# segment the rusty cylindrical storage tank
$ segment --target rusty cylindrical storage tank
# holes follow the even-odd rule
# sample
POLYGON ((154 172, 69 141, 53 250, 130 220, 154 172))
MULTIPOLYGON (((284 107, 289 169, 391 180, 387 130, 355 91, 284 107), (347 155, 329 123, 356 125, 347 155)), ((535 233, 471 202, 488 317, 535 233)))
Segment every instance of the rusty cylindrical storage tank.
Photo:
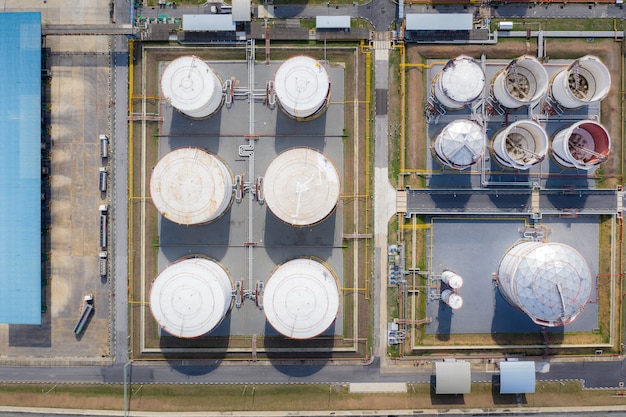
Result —
POLYGON ((444 128, 436 138, 433 147, 434 153, 440 163, 450 168, 458 170, 463 170, 477 163, 483 155, 485 147, 486 138, 482 128, 478 123, 469 120, 461 119, 452 122, 445 126, 444 128))
POLYGON ((445 107, 454 110, 463 108, 476 99, 482 94, 485 86, 485 74, 479 63, 472 58, 467 56, 461 55, 449 61, 435 76, 433 82, 434 94, 437 100, 445 107))
POLYGON ((513 123, 506 128, 498 132, 493 140, 492 149, 494 155, 497 161, 504 166, 515 169, 522 170, 527 170, 532 166, 544 160, 548 149, 548 135, 541 125, 531 120, 520 120, 513 123))
POLYGON ((287 337, 295 339, 309 339, 319 335, 328 329, 336 319, 339 309, 339 291, 337 279, 329 267, 315 260, 301 258, 287 261, 275 269, 267 281, 264 292, 264 311, 267 320, 275 330, 287 337))
POLYGON ((332 161, 319 151, 304 147, 295 147, 287 150, 278 155, 270 164, 265 173, 263 184, 266 204, 273 214, 286 223, 299 227, 312 225, 323 221, 335 210, 340 194, 340 181, 339 174, 332 161))
POLYGON ((278 103, 284 112, 289 116, 298 120, 309 120, 317 117, 323 113, 328 106, 330 95, 330 78, 326 69, 319 61, 307 56, 299 55, 284 61, 277 70, 274 79, 274 87, 278 103))
POLYGON ((171 61, 163 71, 160 80, 161 92, 168 102, 177 110, 190 118, 199 119, 207 118, 215 113, 220 109, 223 102, 222 83, 218 76, 209 65, 196 56, 184 56, 171 61))
POLYGON ((589 170, 605 161, 610 153, 611 144, 609 135, 607 131, 603 126, 596 122, 591 120, 583 120, 575 123, 569 127, 557 132, 552 141, 551 148, 553 157, 558 164, 567 168, 572 168, 585 170, 589 170))
POLYGON ((209 332, 219 325, 226 315, 231 305, 232 299, 232 282, 226 270, 216 262, 205 258, 196 257, 178 261, 164 269, 153 282, 150 293, 150 308, 154 317, 161 328, 171 335, 181 338, 191 338, 201 336, 209 332))
POLYGON ((556 73, 553 79, 551 87, 551 92, 554 99, 562 106, 566 108, 577 108, 595 102, 599 101, 606 97, 609 91, 611 83, 611 74, 607 67, 595 56, 588 55, 576 60, 572 64, 556 73))
POLYGON ((492 83, 493 94, 496 100, 503 106, 512 109, 516 109, 520 107, 538 102, 545 94, 548 88, 548 74, 544 67, 536 58, 529 56, 523 56, 513 60, 503 69, 497 72, 492 83))
POLYGON ((161 215, 178 224, 187 225, 204 224, 218 219, 230 206, 233 196, 233 179, 229 168, 216 156, 202 149, 189 147, 173 150, 164 156, 153 169, 150 181, 150 191, 153 203, 161 215))

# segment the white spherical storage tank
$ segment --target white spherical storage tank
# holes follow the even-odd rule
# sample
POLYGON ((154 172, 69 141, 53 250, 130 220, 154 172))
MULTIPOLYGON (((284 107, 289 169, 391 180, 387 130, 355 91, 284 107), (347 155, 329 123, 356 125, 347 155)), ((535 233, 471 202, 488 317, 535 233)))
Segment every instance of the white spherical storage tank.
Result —
POLYGON ((450 109, 461 109, 479 97, 483 91, 485 86, 485 74, 480 65, 473 58, 463 55, 451 60, 435 75, 434 86, 434 94, 437 100, 444 106, 450 109))
POLYGON ((564 244, 527 241, 515 245, 508 250, 500 261, 498 272, 498 287, 502 295, 511 305, 527 314, 537 325, 555 327, 566 325, 576 320, 589 300, 593 283, 593 275, 584 257, 576 249, 564 244))
POLYGON ((513 123, 506 128, 497 133, 493 141, 492 148, 494 156, 499 163, 507 167, 520 170, 527 170, 532 166, 544 160, 548 150, 548 136, 544 128, 536 122, 529 120, 520 120, 513 123))
POLYGON ((334 210, 337 204, 340 193, 340 181, 339 174, 335 166, 324 154, 311 148, 297 147, 285 151, 277 156, 270 164, 265 173, 263 184, 266 204, 273 214, 286 223, 299 227, 312 225, 320 222, 328 217, 334 210))
POLYGON ((462 297, 458 294, 448 289, 441 292, 441 300, 451 308, 454 310, 460 309, 463 305, 463 301, 462 297))
POLYGON ((329 328, 336 318, 339 310, 339 292, 337 280, 333 272, 325 265, 315 260, 301 258, 288 261, 277 267, 267 281, 264 292, 264 311, 267 320, 275 330, 287 337, 295 339, 309 339, 319 335, 329 328))
POLYGON ((227 210, 232 201, 232 174, 226 165, 217 157, 200 148, 181 148, 170 152, 163 157, 153 169, 150 181, 150 190, 153 203, 161 215, 176 223, 184 225, 204 224, 217 219, 227 210))
POLYGON ((558 164, 564 167, 586 170, 590 169, 606 160, 610 152, 611 143, 609 135, 607 131, 603 126, 596 122, 591 120, 583 120, 575 123, 569 127, 558 132, 554 137, 551 145, 552 155, 558 164))
POLYGON ((513 60, 502 70, 496 73, 492 86, 495 99, 503 106, 512 109, 535 103, 544 96, 548 88, 548 74, 544 67, 536 58, 529 56, 523 56, 513 60))
POLYGON ((319 61, 307 56, 301 55, 290 58, 282 63, 275 74, 274 83, 275 92, 280 106, 286 114, 299 120, 311 119, 319 115, 326 109, 330 94, 330 80, 327 70, 319 61))
POLYGON ((455 290, 461 288, 463 285, 463 278, 459 275, 449 270, 445 270, 442 274, 442 281, 447 284, 450 288, 455 289, 455 290))
POLYGON ((175 263, 163 270, 152 283, 150 294, 150 308, 154 317, 161 328, 171 335, 181 338, 191 338, 201 336, 209 332, 219 325, 229 310, 232 300, 232 282, 227 272, 216 262, 203 258, 189 258, 175 263))
POLYGON ((477 123, 469 120, 460 119, 449 123, 436 138, 433 149, 440 162, 444 165, 453 169, 462 170, 472 166, 480 160, 484 153, 486 137, 481 126, 477 123))
POLYGON ((551 89, 553 98, 562 106, 566 108, 577 108, 595 102, 599 101, 606 97, 609 91, 611 83, 611 76, 608 69, 597 57, 588 55, 576 60, 566 68, 559 71, 553 78, 551 89))
POLYGON ((161 91, 166 100, 176 109, 182 113, 192 118, 200 119, 208 117, 218 111, 223 102, 222 91, 222 84, 219 78, 209 65, 196 56, 184 56, 171 61, 163 71, 160 80, 161 91))

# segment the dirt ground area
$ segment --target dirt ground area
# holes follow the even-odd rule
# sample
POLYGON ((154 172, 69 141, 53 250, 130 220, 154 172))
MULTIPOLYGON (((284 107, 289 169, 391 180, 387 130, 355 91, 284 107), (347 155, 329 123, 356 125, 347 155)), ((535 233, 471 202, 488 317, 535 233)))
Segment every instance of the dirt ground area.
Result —
MULTIPOLYGON (((623 73, 621 54, 622 44, 611 39, 607 39, 588 41, 584 39, 547 39, 545 49, 548 59, 573 59, 588 55, 594 55, 600 58, 613 76, 609 95, 602 102, 601 123, 607 128, 612 139, 611 156, 602 166, 600 175, 609 180, 602 186, 611 187, 622 180, 622 132, 620 100, 619 94, 623 73)), ((429 142, 425 137, 424 100, 427 94, 425 83, 425 69, 420 67, 406 67, 406 147, 405 151, 406 163, 404 170, 425 169, 424 151, 429 142)), ((478 59, 484 53, 488 59, 512 59, 525 54, 537 56, 537 43, 528 43, 523 40, 506 40, 494 45, 463 45, 461 50, 458 45, 411 45, 406 48, 406 63, 425 63, 430 59, 447 60, 462 54, 478 59)))

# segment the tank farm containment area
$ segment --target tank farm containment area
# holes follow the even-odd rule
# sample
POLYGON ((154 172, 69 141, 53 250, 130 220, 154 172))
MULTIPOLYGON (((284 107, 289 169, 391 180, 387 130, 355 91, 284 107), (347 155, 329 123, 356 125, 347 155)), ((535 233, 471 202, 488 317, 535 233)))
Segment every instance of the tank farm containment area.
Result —
POLYGON ((364 118, 363 94, 365 60, 357 48, 327 48, 326 55, 318 49, 272 48, 272 61, 255 60, 255 50, 250 44, 233 47, 156 47, 134 42, 131 112, 132 157, 130 215, 132 334, 135 357, 144 359, 279 360, 298 359, 365 359, 369 354, 366 334, 369 317, 369 233, 366 219, 364 135, 358 129, 364 118))
POLYGON ((423 87, 423 114, 418 110, 412 115, 415 97, 407 93, 408 133, 424 126, 427 146, 421 146, 407 136, 404 150, 407 154, 401 188, 407 192, 407 213, 400 217, 399 242, 404 245, 389 254, 391 266, 388 292, 399 301, 389 312, 405 339, 397 351, 401 357, 438 352, 521 352, 534 355, 619 351, 619 243, 621 191, 614 186, 620 182, 621 127, 611 122, 620 109, 613 74, 620 74, 614 59, 586 55, 583 48, 578 58, 544 61, 522 55, 508 59, 489 57, 489 49, 467 49, 467 56, 440 58, 432 47, 418 46, 408 53, 405 91, 423 87), (467 72, 461 88, 452 76, 454 68, 470 65, 470 55, 483 71, 467 72), (456 288, 449 284, 451 273, 462 277, 463 286, 456 288), (484 87, 478 96, 466 92, 470 86, 479 85, 485 79, 484 87), (596 199, 595 195, 606 194, 606 203, 596 199), (470 128, 473 123, 479 126, 478 133, 470 128), (556 271, 569 270, 566 277, 556 271), (538 245, 522 251, 525 245, 538 245))

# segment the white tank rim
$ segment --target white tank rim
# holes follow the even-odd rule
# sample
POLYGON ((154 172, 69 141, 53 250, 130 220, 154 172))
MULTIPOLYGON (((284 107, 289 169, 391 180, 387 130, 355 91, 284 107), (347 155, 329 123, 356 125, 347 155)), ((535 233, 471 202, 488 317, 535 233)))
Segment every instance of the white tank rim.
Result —
POLYGON ((481 66, 477 63, 475 59, 465 55, 461 55, 448 61, 444 67, 435 75, 434 88, 434 92, 435 96, 440 103, 446 107, 452 109, 461 109, 479 97, 484 91, 486 79, 485 74, 481 66))
POLYGON ((589 171, 601 164, 608 158, 611 148, 611 139, 607 129, 601 124, 593 120, 580 120, 567 127, 558 130, 553 136, 550 146, 551 155, 554 162, 563 168, 574 169, 589 171), (593 151, 605 156, 604 159, 592 155, 587 161, 581 160, 575 157, 571 152, 569 148, 569 140, 574 132, 582 133, 581 130, 586 132, 584 136, 593 139, 593 151))
POLYGON ((272 272, 266 282, 264 292, 264 306, 263 310, 268 323, 279 333, 286 337, 294 339, 309 339, 317 336, 326 331, 335 321, 339 312, 340 296, 338 279, 330 267, 318 260, 311 258, 295 258, 278 265, 272 272))
POLYGON ((330 77, 327 70, 321 62, 307 55, 296 55, 284 61, 277 70, 274 77, 274 88, 279 106, 288 116, 299 120, 308 120, 320 116, 328 107, 331 85, 330 77))
POLYGON ((534 121, 530 120, 518 120, 499 130, 495 133, 491 142, 490 151, 498 165, 508 169, 527 170, 533 166, 542 162, 548 153, 550 139, 544 127, 534 121), (519 129, 525 131, 524 137, 530 136, 536 146, 531 150, 533 154, 529 154, 527 160, 521 160, 513 156, 506 148, 506 138, 515 131, 520 134, 519 129))
POLYGON ((320 151, 307 147, 294 147, 283 151, 272 160, 266 170, 263 182, 265 201, 271 212, 282 221, 293 226, 302 227, 313 225, 321 222, 330 216, 336 209, 341 191, 340 176, 338 171, 333 162, 320 151))
POLYGON ((507 249, 498 266, 498 287, 502 295, 513 307, 521 310, 536 324, 548 327, 560 327, 575 321, 583 311, 591 296, 594 275, 585 258, 578 250, 564 243, 520 240, 507 249))
POLYGON ((549 78, 546 70, 539 60, 532 56, 528 55, 523 55, 510 61, 506 66, 495 73, 492 79, 491 86, 492 92, 496 100, 503 106, 510 109, 516 109, 539 102, 547 93, 549 86, 549 78), (515 97, 510 93, 506 85, 506 80, 507 72, 512 65, 520 63, 519 67, 524 76, 530 84, 534 85, 533 92, 526 98, 515 97))
POLYGON ((206 61, 196 55, 184 55, 171 60, 160 75, 159 83, 161 92, 165 99, 176 111, 189 118, 199 120, 209 118, 220 110, 224 100, 222 92, 222 82, 219 76, 206 61))
POLYGON ((447 124, 436 137, 432 148, 439 162, 443 165, 456 170, 463 170, 468 168, 477 163, 483 156, 486 144, 486 137, 481 126, 476 122, 466 119, 457 119, 447 124))
POLYGON ((230 309, 232 302, 232 280, 226 269, 216 261, 203 255, 191 255, 176 261, 163 269, 152 282, 150 293, 150 308, 154 318, 162 329, 169 334, 181 338, 195 338, 208 333, 220 324, 230 309))
POLYGON ((176 148, 169 152, 160 159, 153 169, 150 179, 150 192, 153 203, 160 214, 169 220, 182 225, 192 225, 209 223, 221 217, 231 205, 233 198, 232 188, 233 177, 229 167, 217 156, 204 149, 195 147, 176 148))
POLYGON ((570 109, 577 109, 587 105, 601 101, 608 95, 611 87, 611 73, 604 63, 597 57, 593 55, 586 55, 582 57, 574 60, 571 64, 555 73, 552 78, 550 86, 550 93, 553 99, 563 107, 570 109), (568 80, 570 72, 576 63, 582 63, 579 71, 583 72, 588 83, 593 85, 593 94, 589 97, 577 97, 569 87, 569 82, 568 80))

